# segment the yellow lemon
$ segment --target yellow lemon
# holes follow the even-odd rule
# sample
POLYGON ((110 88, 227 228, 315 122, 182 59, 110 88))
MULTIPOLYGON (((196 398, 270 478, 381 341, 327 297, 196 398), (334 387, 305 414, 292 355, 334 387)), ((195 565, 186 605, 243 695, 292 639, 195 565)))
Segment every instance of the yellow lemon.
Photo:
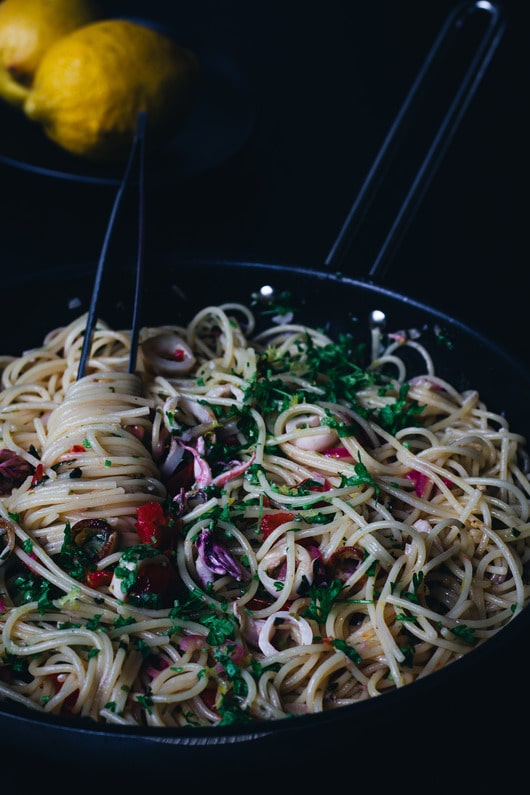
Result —
POLYGON ((147 143, 152 146, 161 143, 184 124, 192 108, 198 72, 198 61, 195 53, 154 29, 139 23, 123 19, 108 19, 94 22, 74 30, 51 45, 43 56, 34 77, 33 85, 22 108, 30 119, 41 124, 46 136, 71 153, 94 160, 124 159, 128 151, 136 129, 138 111, 147 111, 147 143))
POLYGON ((98 19, 98 10, 93 0, 0 0, 0 96, 7 101, 16 106, 20 105, 26 97, 27 89, 31 85, 35 71, 44 53, 54 41, 78 27, 98 19))

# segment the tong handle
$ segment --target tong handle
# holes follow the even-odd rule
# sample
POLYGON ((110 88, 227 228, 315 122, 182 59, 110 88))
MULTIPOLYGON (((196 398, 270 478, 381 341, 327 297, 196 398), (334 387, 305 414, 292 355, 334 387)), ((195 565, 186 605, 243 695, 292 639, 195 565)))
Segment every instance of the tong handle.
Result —
POLYGON ((140 319, 140 310, 143 276, 144 220, 145 152, 145 137, 147 121, 147 113, 143 111, 138 113, 136 130, 124 172, 111 211, 97 267, 77 374, 77 380, 84 377, 90 353, 94 328, 97 320, 99 297, 101 293, 103 278, 107 264, 108 251, 118 215, 124 197, 132 180, 135 165, 137 166, 138 208, 138 232, 135 273, 136 277, 131 326, 131 339, 128 372, 135 373, 140 319))
POLYGON ((486 19, 486 24, 472 58, 428 147, 427 151, 415 173, 385 236, 370 264, 365 270, 371 278, 382 274, 388 265, 390 257, 405 233, 447 149, 497 47, 504 31, 505 23, 500 4, 488 0, 478 0, 457 6, 442 26, 375 159, 340 231, 324 262, 339 272, 348 269, 343 266, 348 258, 351 262, 353 245, 357 243, 362 224, 378 197, 385 199, 384 181, 398 145, 402 142, 410 125, 409 117, 416 108, 420 95, 425 94, 434 79, 434 71, 458 37, 463 35, 463 29, 477 14, 486 19))

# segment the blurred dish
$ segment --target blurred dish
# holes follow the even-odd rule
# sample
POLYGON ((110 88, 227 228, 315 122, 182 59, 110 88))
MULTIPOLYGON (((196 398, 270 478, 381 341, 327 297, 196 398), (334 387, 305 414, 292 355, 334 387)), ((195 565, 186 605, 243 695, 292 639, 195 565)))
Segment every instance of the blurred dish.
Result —
MULTIPOLYGON (((255 109, 249 84, 235 61, 228 55, 216 51, 198 52, 201 71, 196 103, 186 127, 164 149, 149 158, 150 179, 156 182, 170 182, 206 171, 221 165, 239 152, 251 133, 255 116, 255 109)), ((0 102, 0 123, 3 133, 0 145, 0 163, 39 175, 78 182, 107 185, 119 185, 124 164, 96 164, 71 155, 46 138, 41 128, 30 122, 19 110, 0 102)))

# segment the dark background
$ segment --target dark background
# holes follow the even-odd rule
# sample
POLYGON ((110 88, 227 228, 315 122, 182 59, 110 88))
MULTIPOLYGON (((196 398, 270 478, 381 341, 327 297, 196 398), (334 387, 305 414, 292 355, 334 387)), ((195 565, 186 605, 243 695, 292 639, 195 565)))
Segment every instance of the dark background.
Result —
MULTIPOLYGON (((204 54, 222 73, 220 103, 226 100, 226 112, 211 107, 211 134, 204 124, 191 148, 191 166, 157 171, 151 178, 146 215, 147 247, 321 267, 393 119, 444 20, 457 4, 449 0, 380 1, 330 0, 324 4, 309 2, 245 2, 241 0, 196 0, 192 3, 107 2, 103 4, 109 15, 122 13, 168 23, 182 42, 204 54), (204 150, 211 145, 213 165, 204 150)), ((507 28, 420 208, 389 266, 386 284, 449 312, 527 358, 527 209, 528 92, 530 81, 524 1, 509 0, 503 5, 507 28)), ((34 270, 98 259, 115 188, 38 175, 0 162, 2 193, 2 266, 34 270)), ((17 157, 37 166, 51 162, 47 148, 36 154, 21 138, 17 157)), ((355 251, 344 267, 361 276, 366 263, 355 251)), ((444 111, 444 94, 435 84, 428 96, 433 108, 444 111)), ((423 146, 421 112, 411 146, 423 146)), ((414 165, 406 150, 397 160, 404 173, 414 165)), ((9 153, 9 126, 3 123, 0 129, 9 153)), ((52 151, 60 166, 62 154, 52 151)))
MULTIPOLYGON (((240 106, 212 116, 214 163, 204 156, 204 141, 197 139, 197 162, 190 168, 156 171, 147 177, 146 248, 267 262, 322 266, 385 135, 444 19, 458 5, 450 0, 329 0, 325 3, 236 0, 193 0, 187 4, 152 2, 105 3, 109 14, 127 13, 171 24, 183 42, 204 54, 223 71, 227 105, 239 96, 240 106)), ((528 335, 528 142, 529 52, 524 0, 507 0, 502 6, 506 22, 504 35, 419 210, 390 263, 384 284, 462 319, 530 366, 528 335)), ((444 787, 462 783, 509 782, 526 764, 523 754, 530 697, 524 688, 529 644, 523 639, 478 674, 473 692, 454 691, 446 712, 438 699, 435 715, 425 704, 414 704, 396 729, 382 719, 373 743, 384 749, 384 766, 369 772, 373 787, 395 780, 416 789, 419 756, 444 787)), ((0 253, 3 273, 48 270, 60 265, 74 274, 78 265, 98 258, 116 187, 48 176, 0 160, 2 243, 0 253)), ((343 735, 338 761, 315 760, 330 785, 357 781, 364 754, 343 735)), ((345 269, 362 276, 371 257, 366 245, 345 263, 345 269)), ((276 789, 286 777, 275 778, 273 760, 265 760, 268 784, 276 789)), ((0 150, 12 151, 8 124, 0 126, 0 150)), ((433 87, 425 107, 437 109, 441 95, 433 87)), ((31 310, 21 298, 21 323, 31 323, 31 310)), ((223 784, 246 789, 246 781, 234 777, 223 784)), ((413 157, 404 156, 401 164, 406 172, 413 157)), ((26 161, 31 164, 35 155, 28 146, 26 161)), ((14 784, 22 781, 17 761, 14 784)), ((136 780, 144 788, 148 777, 136 780)))

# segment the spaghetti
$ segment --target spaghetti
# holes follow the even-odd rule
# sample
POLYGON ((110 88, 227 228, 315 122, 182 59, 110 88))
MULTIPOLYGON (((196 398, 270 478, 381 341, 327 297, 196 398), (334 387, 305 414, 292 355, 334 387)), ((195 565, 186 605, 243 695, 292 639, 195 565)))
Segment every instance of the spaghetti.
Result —
POLYGON ((3 357, 0 399, 0 696, 46 713, 79 716, 112 724, 167 727, 208 726, 275 719, 334 709, 384 694, 445 667, 497 633, 529 602, 526 569, 530 554, 530 484, 523 463, 525 438, 511 430, 505 418, 489 410, 475 390, 461 392, 437 375, 427 347, 410 335, 372 332, 371 346, 362 346, 346 335, 334 341, 318 329, 280 321, 259 332, 250 308, 238 304, 206 307, 185 326, 143 327, 137 374, 126 373, 131 334, 97 323, 85 377, 75 380, 87 316, 48 334, 41 346, 18 357, 3 357), (415 375, 404 351, 418 357, 415 375))

